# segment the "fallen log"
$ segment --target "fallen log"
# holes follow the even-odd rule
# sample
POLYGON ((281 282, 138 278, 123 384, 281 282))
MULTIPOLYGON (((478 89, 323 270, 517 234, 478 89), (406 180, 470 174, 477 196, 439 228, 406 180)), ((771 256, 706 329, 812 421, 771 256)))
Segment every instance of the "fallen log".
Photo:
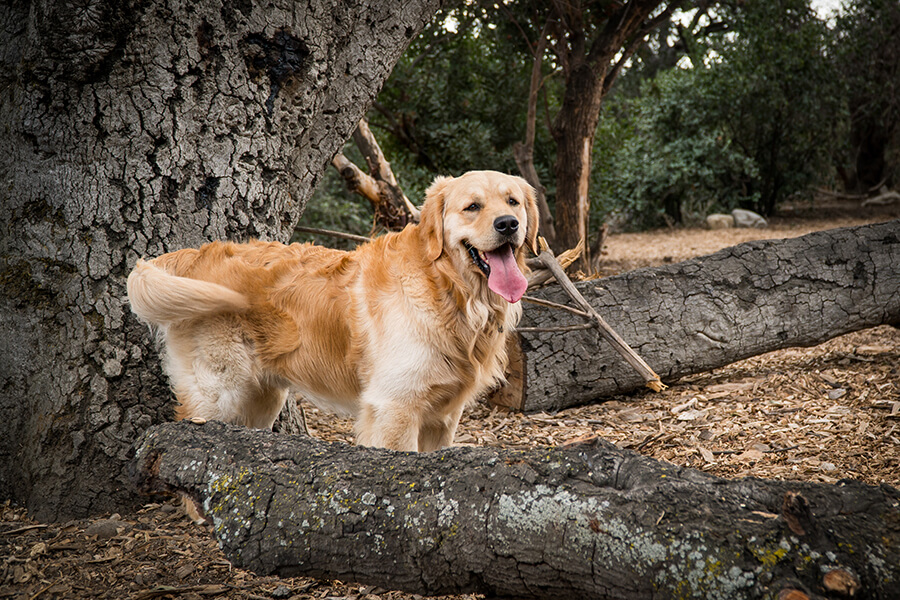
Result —
POLYGON ((427 595, 469 593, 522 598, 727 598, 731 600, 775 597, 789 588, 810 596, 843 585, 850 598, 900 598, 900 490, 845 481, 835 485, 753 479, 725 480, 653 460, 598 440, 560 448, 519 451, 484 448, 452 448, 422 455, 359 447, 220 424, 179 422, 152 426, 136 443, 135 472, 142 491, 186 493, 202 504, 224 553, 235 565, 263 574, 336 578, 427 595))
MULTIPOLYGON (((825 231, 791 239, 747 242, 707 256, 676 264, 637 270, 605 279, 578 283, 577 288, 606 322, 667 382, 781 348, 812 346, 849 332, 886 324, 900 323, 900 219, 885 223, 825 231)), ((509 383, 490 399, 494 403, 525 411, 550 411, 593 402, 608 396, 641 389, 645 382, 595 330, 521 333, 511 341, 509 383)), ((521 326, 544 328, 583 324, 583 320, 553 308, 526 304, 521 326)), ((568 303, 567 295, 556 285, 529 292, 531 296, 558 303, 568 303)))
MULTIPOLYGON (((556 259, 543 238, 538 238, 542 248, 537 257, 567 294, 578 306, 583 317, 591 321, 597 328, 602 338, 608 342, 643 378, 647 387, 655 391, 662 391, 666 386, 661 382, 659 377, 640 356, 636 354, 594 309, 590 304, 581 294, 565 273, 564 269, 556 259)), ((535 299, 529 299, 534 304, 535 299)), ((523 332, 524 328, 518 331, 523 332)))

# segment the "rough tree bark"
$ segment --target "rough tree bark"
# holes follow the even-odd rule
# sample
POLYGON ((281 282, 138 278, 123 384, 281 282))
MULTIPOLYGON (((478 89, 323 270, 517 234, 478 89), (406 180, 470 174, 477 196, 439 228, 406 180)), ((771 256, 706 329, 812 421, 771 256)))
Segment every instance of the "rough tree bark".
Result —
POLYGON ((82 2, 35 0, 0 5, 0 386, 0 497, 26 504, 39 519, 51 520, 122 508, 135 500, 124 471, 128 450, 140 430, 170 417, 169 397, 147 330, 136 322, 125 305, 124 279, 137 259, 216 239, 286 239, 330 159, 352 132, 408 42, 435 12, 441 0, 352 0, 344 2, 221 0, 86 0, 82 2))
POLYGON ((400 453, 256 431, 210 422, 202 426, 174 422, 151 428, 137 443, 137 479, 145 491, 187 491, 203 504, 224 552, 235 565, 262 573, 340 578, 428 595, 477 592, 491 597, 640 599, 645 598, 773 598, 785 588, 819 592, 842 584, 859 598, 897 598, 900 593, 900 490, 848 481, 835 485, 749 479, 731 481, 662 463, 596 440, 563 448, 514 451, 485 448, 455 448, 427 454, 400 453))
MULTIPOLYGON (((849 332, 885 324, 900 324, 900 220, 886 223, 819 232, 793 239, 749 242, 678 264, 639 270, 612 277, 577 284, 580 292, 617 332, 665 381, 719 367, 748 357, 783 348, 812 346, 849 332)), ((559 333, 521 333, 511 348, 510 383, 491 398, 495 403, 527 411, 552 410, 593 402, 604 396, 632 391, 645 385, 643 379, 593 330, 559 333)), ((526 304, 521 326, 551 327, 579 322, 577 318, 556 309, 526 304)), ((558 286, 550 286, 529 294, 560 303, 570 303, 558 286)))

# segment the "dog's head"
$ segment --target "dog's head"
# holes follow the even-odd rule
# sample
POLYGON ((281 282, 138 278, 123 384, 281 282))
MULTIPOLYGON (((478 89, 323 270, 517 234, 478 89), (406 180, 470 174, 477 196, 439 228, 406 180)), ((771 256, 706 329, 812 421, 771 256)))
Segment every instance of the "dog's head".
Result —
POLYGON ((420 229, 423 235, 428 259, 434 261, 445 254, 461 269, 465 269, 487 279, 489 289, 512 303, 517 302, 525 292, 527 283, 522 272, 524 248, 526 244, 534 251, 538 226, 538 213, 534 189, 522 178, 491 171, 473 171, 456 178, 439 176, 426 192, 426 201, 422 208, 420 229))

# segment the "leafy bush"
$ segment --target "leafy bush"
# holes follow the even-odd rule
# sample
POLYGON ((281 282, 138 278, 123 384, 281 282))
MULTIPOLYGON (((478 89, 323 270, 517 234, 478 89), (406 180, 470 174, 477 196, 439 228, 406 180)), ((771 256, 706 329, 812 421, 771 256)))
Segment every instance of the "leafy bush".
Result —
POLYGON ((598 187, 605 193, 598 209, 614 212, 632 228, 646 228, 668 223, 697 222, 713 211, 720 211, 754 203, 758 197, 748 192, 748 182, 759 175, 755 163, 735 148, 719 123, 709 118, 710 106, 716 101, 700 80, 708 75, 703 71, 677 69, 664 73, 646 84, 642 94, 628 103, 632 117, 630 134, 623 137, 620 148, 606 157, 607 163, 598 167, 602 179, 598 187))

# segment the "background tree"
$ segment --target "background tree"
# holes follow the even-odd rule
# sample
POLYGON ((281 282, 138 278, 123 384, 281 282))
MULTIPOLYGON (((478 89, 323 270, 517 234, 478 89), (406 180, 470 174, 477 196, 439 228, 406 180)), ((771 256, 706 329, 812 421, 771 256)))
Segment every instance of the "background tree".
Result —
POLYGON ((151 256, 216 239, 287 239, 328 162, 352 131, 404 48, 438 8, 438 0, 321 3, 287 0, 270 2, 89 0, 77 3, 37 0, 0 5, 0 207, 0 497, 26 504, 40 520, 60 519, 125 508, 136 500, 126 469, 128 448, 141 430, 170 416, 169 396, 147 330, 131 316, 125 303, 124 279, 139 256, 151 256))
POLYGON ((846 86, 849 115, 849 135, 838 170, 848 192, 866 192, 883 185, 891 186, 896 183, 900 166, 900 4, 891 0, 855 0, 847 3, 835 26, 837 33, 833 51, 846 86))
MULTIPOLYGON (((625 3, 595 2, 577 2, 525 3, 523 15, 511 15, 511 21, 530 41, 546 34, 548 58, 559 68, 563 81, 559 110, 550 123, 550 132, 556 146, 554 170, 556 189, 555 228, 557 249, 574 248, 582 239, 587 243, 590 200, 589 192, 592 149, 603 99, 622 69, 650 32, 667 19, 678 5, 678 1, 664 3, 657 0, 633 0, 625 3)), ((588 265, 590 258, 587 251, 582 261, 588 265)))
MULTIPOLYGON (((893 55, 896 4, 867 0, 851 0, 842 18, 830 19, 811 10, 809 0, 782 0, 772 3, 729 2, 698 2, 660 21, 628 59, 618 62, 616 84, 606 92, 592 142, 590 176, 592 232, 611 216, 617 226, 646 227, 702 217, 705 211, 747 207, 771 214, 784 199, 815 186, 830 185, 840 173, 849 189, 855 191, 857 164, 882 175, 866 176, 870 186, 884 181, 888 186, 900 160, 893 107, 898 106, 893 55)), ((578 38, 559 29, 575 22, 556 4, 523 2, 510 5, 466 4, 452 6, 439 13, 399 64, 368 116, 408 195, 416 201, 435 173, 456 173, 470 168, 519 169, 545 191, 549 208, 563 211, 556 169, 562 164, 553 124, 562 118, 566 85, 560 47, 578 38)), ((602 3, 569 4, 565 10, 580 9, 586 49, 604 20, 602 3)), ((341 202, 334 194, 322 200, 330 206, 341 202)), ((651 15, 662 16, 663 4, 651 15)))
POLYGON ((679 2, 634 0, 625 3, 595 2, 528 2, 458 6, 438 16, 422 38, 413 44, 410 55, 402 60, 369 116, 372 128, 389 132, 394 140, 381 142, 398 172, 413 163, 406 178, 409 197, 416 198, 434 173, 489 168, 514 172, 513 144, 526 139, 526 123, 535 128, 533 154, 537 187, 545 180, 548 196, 553 196, 559 247, 572 247, 587 235, 591 154, 602 99, 637 48, 657 25, 666 21, 679 2), (534 127, 539 110, 528 111, 528 99, 542 92, 541 127, 534 127), (392 145, 404 148, 414 159, 407 162, 391 153, 392 145), (530 84, 536 62, 543 77, 536 78, 539 89, 530 84))

